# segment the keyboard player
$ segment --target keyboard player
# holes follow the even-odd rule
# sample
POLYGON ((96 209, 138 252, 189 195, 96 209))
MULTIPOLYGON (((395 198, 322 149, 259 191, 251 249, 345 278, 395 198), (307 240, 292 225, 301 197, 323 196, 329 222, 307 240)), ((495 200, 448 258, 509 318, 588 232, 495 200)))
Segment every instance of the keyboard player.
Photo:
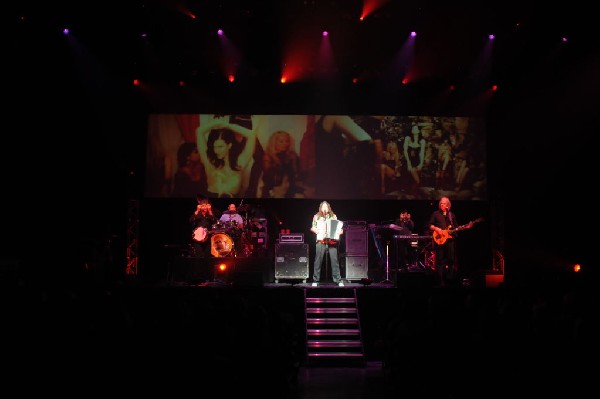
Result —
MULTIPOLYGON (((417 254, 412 244, 412 240, 406 239, 396 240, 398 261, 398 266, 401 268, 408 267, 415 264, 417 260, 417 254)), ((409 235, 413 234, 415 225, 413 220, 411 219, 411 215, 406 209, 402 209, 398 218, 394 221, 395 229, 394 235, 409 235)))
POLYGON ((413 236, 414 224, 410 214, 407 210, 403 209, 399 214, 398 218, 379 225, 371 225, 371 232, 378 254, 383 265, 387 264, 389 255, 389 264, 394 269, 398 268, 403 269, 413 262, 417 261, 417 256, 411 249, 411 240, 407 239, 394 239, 395 236, 413 236), (393 244, 389 251, 385 248, 390 244, 393 244))

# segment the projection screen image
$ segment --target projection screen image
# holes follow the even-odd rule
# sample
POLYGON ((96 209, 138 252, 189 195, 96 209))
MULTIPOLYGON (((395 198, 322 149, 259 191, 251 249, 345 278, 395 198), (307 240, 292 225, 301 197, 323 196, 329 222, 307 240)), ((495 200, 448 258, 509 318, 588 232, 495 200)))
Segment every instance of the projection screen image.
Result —
POLYGON ((461 200, 487 200, 487 167, 484 122, 482 118, 458 116, 431 116, 281 115, 156 114, 150 114, 148 122, 145 185, 144 192, 146 198, 191 198, 202 195, 212 198, 270 198, 343 199, 436 199, 445 194, 461 200))

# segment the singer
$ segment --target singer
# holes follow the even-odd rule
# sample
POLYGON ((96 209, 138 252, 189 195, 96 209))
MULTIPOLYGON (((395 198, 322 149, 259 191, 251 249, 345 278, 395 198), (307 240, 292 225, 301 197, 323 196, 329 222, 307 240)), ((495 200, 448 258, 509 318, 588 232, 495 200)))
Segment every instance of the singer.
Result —
POLYGON ((451 232, 452 229, 457 227, 457 221, 453 212, 451 212, 451 200, 447 197, 443 197, 439 200, 438 209, 431 213, 428 224, 429 230, 433 233, 448 235, 448 239, 441 243, 434 242, 435 264, 439 286, 443 287, 455 284, 457 280, 456 277, 458 270, 458 263, 456 257, 456 249, 455 244, 457 232, 451 232))
POLYGON ((316 248, 312 282, 312 286, 315 287, 320 283, 321 265, 327 251, 331 262, 331 266, 333 282, 339 286, 344 286, 341 276, 338 258, 338 241, 330 238, 335 236, 336 238, 343 233, 343 229, 336 230, 335 232, 327 232, 327 226, 332 224, 327 221, 338 220, 330 205, 327 201, 322 201, 319 206, 319 210, 312 218, 311 232, 315 233, 316 237, 316 248))

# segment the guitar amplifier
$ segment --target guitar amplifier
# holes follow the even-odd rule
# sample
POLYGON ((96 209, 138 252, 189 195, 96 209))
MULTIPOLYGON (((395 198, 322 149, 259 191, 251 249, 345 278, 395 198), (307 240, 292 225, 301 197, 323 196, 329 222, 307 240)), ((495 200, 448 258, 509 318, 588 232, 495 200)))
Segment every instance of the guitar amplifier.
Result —
POLYGON ((346 221, 345 223, 344 230, 359 230, 366 231, 367 229, 367 222, 365 221, 346 221))
POLYGON ((304 243, 304 234, 302 233, 289 233, 285 234, 281 233, 279 236, 279 242, 282 243, 304 243))
POLYGON ((309 249, 308 244, 298 243, 279 243, 275 245, 275 276, 275 283, 278 283, 280 279, 299 279, 304 281, 305 283, 309 276, 309 249))
POLYGON ((360 256, 368 255, 368 238, 367 231, 359 228, 351 229, 345 231, 345 251, 347 255, 362 255, 360 256))
POLYGON ((350 281, 351 280, 359 280, 368 277, 368 256, 345 256, 345 270, 346 268, 345 278, 350 281))

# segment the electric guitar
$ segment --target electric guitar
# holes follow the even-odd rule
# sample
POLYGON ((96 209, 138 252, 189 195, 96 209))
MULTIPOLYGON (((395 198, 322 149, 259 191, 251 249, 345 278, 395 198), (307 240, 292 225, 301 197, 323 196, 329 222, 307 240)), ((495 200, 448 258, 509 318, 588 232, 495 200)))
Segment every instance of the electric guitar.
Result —
POLYGON ((459 231, 468 229, 472 227, 476 223, 483 221, 483 218, 478 218, 466 224, 457 227, 453 229, 445 229, 440 232, 434 231, 433 234, 433 239, 437 245, 441 245, 445 243, 447 239, 452 238, 452 233, 459 231))

